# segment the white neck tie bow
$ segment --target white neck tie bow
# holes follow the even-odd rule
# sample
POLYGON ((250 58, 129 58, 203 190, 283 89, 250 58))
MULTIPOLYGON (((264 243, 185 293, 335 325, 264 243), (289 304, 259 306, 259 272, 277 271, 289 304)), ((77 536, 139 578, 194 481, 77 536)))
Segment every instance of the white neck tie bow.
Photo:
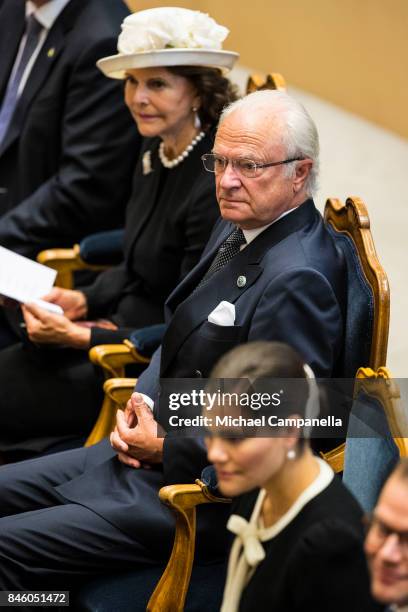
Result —
POLYGON ((259 539, 259 530, 255 524, 251 524, 242 517, 238 515, 231 515, 228 522, 227 528, 237 536, 238 536, 242 543, 244 555, 249 566, 254 567, 265 558, 265 551, 259 539))

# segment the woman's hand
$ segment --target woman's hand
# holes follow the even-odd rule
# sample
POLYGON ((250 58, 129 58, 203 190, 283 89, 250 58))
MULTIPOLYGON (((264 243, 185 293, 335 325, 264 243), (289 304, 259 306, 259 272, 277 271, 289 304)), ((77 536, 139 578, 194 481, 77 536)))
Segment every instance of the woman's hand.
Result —
POLYGON ((60 287, 54 287, 49 293, 42 297, 43 300, 52 303, 59 305, 64 311, 65 316, 72 321, 84 318, 87 313, 87 304, 85 295, 80 291, 58 288, 60 287))
POLYGON ((65 316, 51 313, 35 304, 28 304, 22 306, 22 310, 26 326, 28 336, 32 342, 40 344, 61 344, 75 348, 80 348, 84 349, 89 348, 91 334, 90 330, 77 325, 71 321, 65 316))

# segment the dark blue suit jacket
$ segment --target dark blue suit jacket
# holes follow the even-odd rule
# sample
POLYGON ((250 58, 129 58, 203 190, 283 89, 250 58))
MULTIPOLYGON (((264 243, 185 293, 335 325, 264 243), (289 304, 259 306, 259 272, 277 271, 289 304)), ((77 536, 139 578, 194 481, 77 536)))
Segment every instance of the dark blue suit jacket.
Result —
MULTIPOLYGON (((141 140, 123 100, 123 88, 121 83, 105 77, 94 65, 100 57, 115 53, 120 24, 129 12, 122 0, 70 0, 51 28, 36 60, 20 98, 9 129, 0 147, 0 244, 25 255, 34 257, 42 248, 71 245, 89 233, 123 225, 125 209, 131 186, 131 180, 141 140)), ((24 29, 25 15, 25 0, 0 0, 0 105, 3 98, 24 29)))
MULTIPOLYGON (((234 346, 249 340, 277 340, 287 342, 298 350, 319 376, 329 376, 336 373, 336 362, 341 351, 343 336, 343 307, 345 303, 346 281, 345 265, 312 201, 308 200, 295 211, 270 226, 196 292, 192 293, 208 267, 221 243, 232 230, 231 224, 221 221, 217 226, 200 262, 170 296, 166 304, 169 326, 161 348, 139 380, 137 390, 156 399, 160 377, 194 377, 198 371, 205 378, 219 357, 234 346), (236 310, 235 326, 221 327, 208 322, 207 317, 222 299, 234 303, 236 310), (247 281, 243 289, 237 286, 237 277, 246 276, 247 281)), ((91 508, 122 529, 146 540, 146 545, 154 546, 154 540, 146 527, 153 525, 162 538, 169 537, 169 524, 165 511, 155 496, 159 486, 179 482, 194 482, 207 462, 202 440, 166 436, 164 444, 163 466, 157 470, 136 470, 122 466, 103 442, 90 450, 90 462, 101 461, 82 476, 59 487, 59 492, 67 499, 91 508)), ((225 542, 222 529, 226 511, 222 507, 200 508, 198 526, 198 554, 207 557, 221 552, 225 542), (199 537, 206 533, 215 537, 199 537), (220 516, 214 521, 214 513, 220 516)))

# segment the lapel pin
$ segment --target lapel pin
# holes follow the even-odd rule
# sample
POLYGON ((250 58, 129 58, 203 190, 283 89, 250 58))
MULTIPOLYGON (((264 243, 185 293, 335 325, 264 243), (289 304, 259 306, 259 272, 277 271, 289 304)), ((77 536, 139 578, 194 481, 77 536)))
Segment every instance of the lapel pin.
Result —
POLYGON ((55 48, 53 47, 49 49, 48 50, 47 54, 48 58, 52 58, 54 56, 55 52, 55 48))
POLYGON ((247 280, 245 276, 241 275, 240 275, 237 280, 237 285, 239 288, 243 288, 246 284, 247 280))

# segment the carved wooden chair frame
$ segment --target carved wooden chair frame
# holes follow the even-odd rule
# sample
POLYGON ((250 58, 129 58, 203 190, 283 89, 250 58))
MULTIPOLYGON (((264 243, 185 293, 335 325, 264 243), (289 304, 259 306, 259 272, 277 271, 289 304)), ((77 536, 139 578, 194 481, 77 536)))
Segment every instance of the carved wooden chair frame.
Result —
MULTIPOLYGON (((323 219, 337 231, 347 235, 355 244, 359 257, 362 270, 366 280, 371 288, 374 300, 374 315, 370 357, 367 366, 375 370, 386 365, 390 310, 390 294, 387 276, 378 259, 374 245, 370 227, 370 221, 367 209, 363 201, 357 197, 351 197, 346 200, 345 206, 339 199, 331 198, 326 201, 323 219)), ((326 453, 322 453, 323 457, 337 473, 343 471, 345 443, 326 453)))

